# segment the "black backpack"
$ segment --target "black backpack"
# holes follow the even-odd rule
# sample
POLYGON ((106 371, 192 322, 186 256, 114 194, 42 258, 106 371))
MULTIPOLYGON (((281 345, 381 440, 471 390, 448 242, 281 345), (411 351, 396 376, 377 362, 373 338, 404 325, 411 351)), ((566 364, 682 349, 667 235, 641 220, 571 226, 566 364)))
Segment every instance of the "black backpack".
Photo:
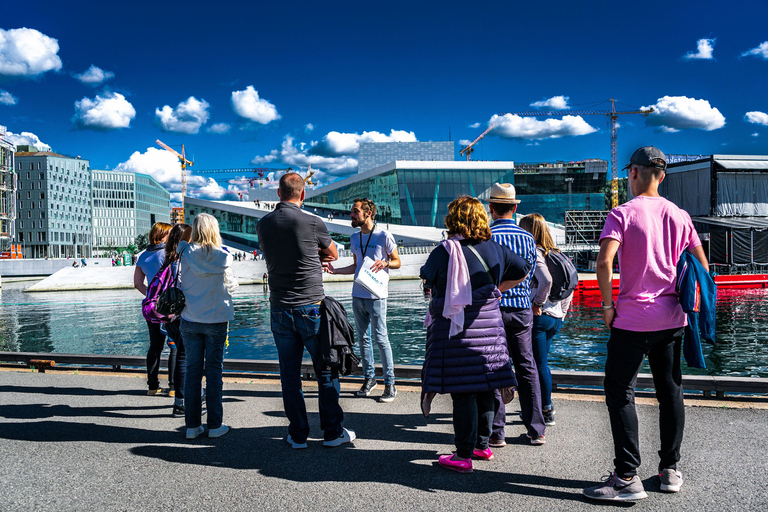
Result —
POLYGON ((552 285, 549 296, 549 301, 553 302, 560 301, 571 295, 578 284, 578 273, 573 263, 570 258, 561 252, 556 250, 550 250, 545 259, 547 266, 552 278, 552 285))

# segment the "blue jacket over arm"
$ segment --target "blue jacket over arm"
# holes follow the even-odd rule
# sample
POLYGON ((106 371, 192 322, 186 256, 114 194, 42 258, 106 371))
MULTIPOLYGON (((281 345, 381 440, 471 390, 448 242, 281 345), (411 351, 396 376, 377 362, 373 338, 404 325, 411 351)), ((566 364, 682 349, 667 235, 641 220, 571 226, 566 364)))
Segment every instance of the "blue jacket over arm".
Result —
POLYGON ((706 368, 701 345, 701 339, 711 344, 715 345, 715 318, 716 286, 711 276, 696 258, 685 250, 681 256, 677 266, 677 272, 676 289, 679 294, 680 303, 687 315, 688 324, 685 329, 683 348, 683 353, 689 367, 698 368, 706 368))

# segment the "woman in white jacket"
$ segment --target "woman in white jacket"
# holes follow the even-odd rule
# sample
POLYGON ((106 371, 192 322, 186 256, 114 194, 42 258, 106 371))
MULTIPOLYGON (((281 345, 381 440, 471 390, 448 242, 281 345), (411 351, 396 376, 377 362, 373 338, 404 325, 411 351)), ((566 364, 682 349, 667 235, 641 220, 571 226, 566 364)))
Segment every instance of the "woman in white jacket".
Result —
POLYGON ((548 363, 548 354, 552 340, 558 333, 565 318, 572 299, 572 294, 561 301, 550 301, 549 296, 553 281, 546 263, 546 256, 551 251, 558 251, 548 229, 545 219, 539 213, 532 213, 520 219, 519 226, 532 234, 536 242, 537 250, 537 259, 531 287, 533 318, 532 337, 533 353, 537 366, 541 388, 542 410, 546 426, 555 426, 554 410, 551 398, 552 388, 551 372, 548 363))
POLYGON ((208 437, 215 438, 224 435, 230 428, 222 423, 223 414, 222 399, 222 379, 223 357, 229 322, 234 319, 232 295, 237 286, 232 270, 232 255, 223 249, 217 220, 212 215, 201 213, 194 218, 190 242, 180 242, 177 249, 181 265, 179 285, 185 296, 186 304, 181 314, 181 332, 184 340, 187 360, 187 370, 185 382, 185 401, 186 439, 194 439, 204 432, 201 420, 202 413, 201 386, 203 371, 206 377, 206 389, 208 437))

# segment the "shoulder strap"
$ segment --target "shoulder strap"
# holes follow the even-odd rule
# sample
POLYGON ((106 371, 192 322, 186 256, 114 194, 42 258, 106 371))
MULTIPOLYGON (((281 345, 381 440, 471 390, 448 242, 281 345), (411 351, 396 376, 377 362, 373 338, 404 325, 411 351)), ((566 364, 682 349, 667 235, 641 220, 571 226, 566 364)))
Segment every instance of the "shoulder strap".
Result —
POLYGON ((171 284, 171 286, 176 286, 178 283, 178 279, 180 271, 181 263, 181 256, 188 246, 185 246, 179 254, 179 258, 176 260, 177 266, 176 272, 171 284))
POLYGON ((482 257, 472 244, 467 244, 466 248, 470 249, 477 258, 483 267, 488 277, 491 284, 495 284, 495 282, 491 275, 488 267, 486 263, 482 257))

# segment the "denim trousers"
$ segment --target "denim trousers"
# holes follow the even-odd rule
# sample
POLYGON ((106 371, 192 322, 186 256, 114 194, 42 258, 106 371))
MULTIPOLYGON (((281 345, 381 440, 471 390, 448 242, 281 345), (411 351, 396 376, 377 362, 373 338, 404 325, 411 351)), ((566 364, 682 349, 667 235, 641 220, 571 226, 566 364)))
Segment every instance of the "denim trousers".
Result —
MULTIPOLYGON (((546 429, 541 408, 541 391, 536 363, 533 355, 531 334, 532 320, 533 315, 530 309, 517 309, 502 307, 501 312, 506 336, 509 355, 512 360, 518 384, 518 395, 523 423, 530 437, 539 437, 544 435, 546 429)), ((506 408, 501 398, 501 390, 495 390, 494 395, 496 406, 496 412, 493 423, 493 439, 505 439, 506 408)))
POLYGON ((615 451, 615 473, 622 478, 630 478, 636 475, 641 462, 638 435, 638 419, 635 407, 635 389, 638 372, 647 355, 659 406, 660 449, 658 453, 660 458, 659 471, 669 468, 676 469, 676 464, 679 460, 685 420, 680 354, 684 329, 680 328, 648 332, 638 332, 612 328, 608 343, 604 385, 615 451))
POLYGON ((153 390, 160 388, 159 377, 159 372, 161 360, 161 355, 165 346, 166 336, 162 331, 160 323, 154 323, 147 321, 149 333, 150 343, 146 358, 147 374, 147 379, 148 389, 153 390))
POLYGON ((181 319, 178 319, 173 322, 166 324, 166 328, 168 336, 175 343, 175 350, 172 349, 169 359, 169 381, 175 391, 175 398, 184 399, 184 387, 186 375, 186 353, 183 338, 181 335, 180 328, 181 319), (171 357, 175 357, 174 365, 171 364, 171 357), (173 379, 171 382, 171 375, 173 375, 173 379))
POLYGON ((227 332, 228 322, 214 323, 210 324, 186 321, 182 318, 180 328, 186 352, 186 376, 184 388, 185 396, 185 416, 187 428, 195 428, 201 426, 202 398, 201 400, 202 378, 204 374, 206 379, 207 424, 209 429, 221 427, 223 415, 222 396, 222 380, 223 358, 227 332))
POLYGON ((385 384, 395 384, 394 368, 392 352, 387 332, 386 318, 387 308, 386 299, 372 299, 352 297, 354 319, 357 333, 361 343, 361 355, 363 371, 365 378, 374 378, 375 374, 373 348, 371 342, 371 337, 378 347, 385 384))
POLYGON ((537 316, 533 315, 532 338, 532 343, 533 355, 536 363, 541 391, 542 409, 547 410, 552 409, 552 402, 551 398, 552 388, 552 382, 551 371, 548 364, 548 354, 552 340, 558 333, 563 323, 562 319, 543 314, 537 316))
POLYGON ((337 438, 343 433, 342 424, 344 415, 339 402, 340 389, 338 371, 329 368, 322 363, 319 334, 320 324, 320 305, 312 305, 290 308, 272 308, 271 313, 271 328, 278 353, 284 409, 289 422, 289 433, 294 442, 303 443, 307 440, 310 430, 301 382, 301 368, 304 349, 308 351, 311 358, 318 383, 318 394, 320 426, 324 433, 324 440, 332 440, 337 438))
POLYGON ((482 450, 487 449, 492 429, 492 423, 494 416, 494 395, 493 391, 473 393, 451 393, 453 404, 453 422, 457 455, 462 458, 470 458, 475 448, 482 450))

